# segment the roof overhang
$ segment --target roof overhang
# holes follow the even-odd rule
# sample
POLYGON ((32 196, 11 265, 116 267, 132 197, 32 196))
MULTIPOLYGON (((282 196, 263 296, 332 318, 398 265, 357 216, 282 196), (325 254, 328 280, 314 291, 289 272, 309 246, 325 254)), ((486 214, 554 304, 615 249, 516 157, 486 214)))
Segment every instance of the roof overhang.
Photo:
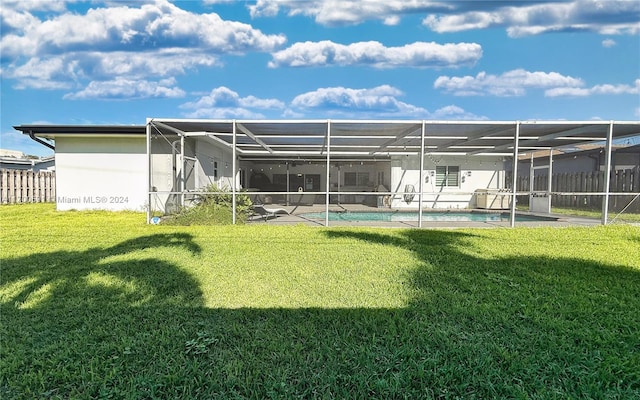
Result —
POLYGON ((110 137, 121 136, 146 136, 146 125, 20 125, 13 128, 25 134, 32 134, 38 137, 55 140, 58 137, 66 137, 70 136, 79 137, 93 137, 102 135, 110 137))

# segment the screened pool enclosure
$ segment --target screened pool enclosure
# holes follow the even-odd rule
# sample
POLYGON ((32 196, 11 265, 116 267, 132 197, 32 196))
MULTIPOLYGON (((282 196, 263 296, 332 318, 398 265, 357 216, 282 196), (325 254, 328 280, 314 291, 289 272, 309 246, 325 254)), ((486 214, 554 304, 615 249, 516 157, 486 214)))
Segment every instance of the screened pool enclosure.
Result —
POLYGON ((590 197, 592 211, 596 209, 603 224, 639 201, 638 159, 630 158, 630 172, 620 190, 611 190, 611 179, 617 179, 615 157, 622 148, 632 147, 640 133, 640 122, 587 121, 434 121, 412 120, 401 121, 303 120, 206 120, 148 119, 146 129, 149 170, 148 217, 170 215, 191 206, 207 193, 228 195, 231 200, 231 223, 236 223, 238 197, 245 196, 268 209, 284 209, 283 215, 300 215, 311 212, 323 214, 322 225, 331 226, 333 213, 356 211, 413 212, 415 226, 422 227, 426 212, 474 210, 508 213, 510 227, 516 224, 516 213, 521 211, 547 215, 564 198, 590 197), (602 178, 599 185, 561 187, 554 183, 554 157, 575 153, 576 157, 585 148, 598 149, 604 161, 595 167, 602 178))

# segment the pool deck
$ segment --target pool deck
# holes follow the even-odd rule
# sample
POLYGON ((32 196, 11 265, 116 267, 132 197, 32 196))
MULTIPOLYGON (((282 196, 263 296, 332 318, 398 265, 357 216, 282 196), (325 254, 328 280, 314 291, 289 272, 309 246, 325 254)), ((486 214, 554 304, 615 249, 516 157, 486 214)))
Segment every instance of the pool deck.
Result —
MULTIPOLYGON (((248 224, 291 225, 303 225, 324 227, 325 219, 309 219, 302 215, 309 213, 325 213, 325 205, 297 206, 289 206, 274 204, 264 206, 268 209, 284 208, 291 214, 279 214, 275 217, 265 218, 256 214, 248 219, 248 224)), ((595 219, 574 217, 563 215, 554 215, 538 214, 518 211, 518 215, 535 216, 545 218, 552 217, 558 220, 520 221, 516 221, 516 227, 530 227, 551 226, 555 227, 578 226, 591 226, 600 225, 600 220, 595 219)), ((422 228, 485 228, 510 227, 509 222, 493 221, 422 221, 422 228)), ((413 221, 329 221, 329 227, 376 227, 399 228, 419 228, 418 220, 413 221)), ((418 212, 416 210, 398 210, 387 208, 378 208, 355 204, 336 205, 332 204, 328 207, 330 212, 375 212, 408 211, 418 212)), ((508 212, 508 210, 458 209, 448 210, 424 210, 423 215, 432 212, 480 212, 499 213, 508 212)))

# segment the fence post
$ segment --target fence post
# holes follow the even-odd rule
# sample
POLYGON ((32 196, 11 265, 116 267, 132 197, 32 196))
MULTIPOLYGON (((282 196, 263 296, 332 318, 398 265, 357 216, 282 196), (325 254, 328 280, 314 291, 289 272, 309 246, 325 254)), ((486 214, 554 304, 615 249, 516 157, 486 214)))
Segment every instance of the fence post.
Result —
POLYGON ((56 192, 57 194, 55 175, 56 177, 56 172, 52 170, 52 174, 49 176, 50 188, 51 193, 50 196, 50 200, 48 201, 55 202, 56 200, 56 192))
MULTIPOLYGON (((586 191, 590 192, 594 192, 594 174, 593 172, 589 172, 586 177, 587 181, 586 187, 586 191)), ((590 210, 593 206, 593 195, 589 195, 588 197, 587 195, 587 205, 590 210)))
POLYGON ((8 203, 7 194, 8 190, 7 186, 8 182, 8 172, 3 169, 1 170, 0 171, 0 203, 5 204, 3 203, 8 203))

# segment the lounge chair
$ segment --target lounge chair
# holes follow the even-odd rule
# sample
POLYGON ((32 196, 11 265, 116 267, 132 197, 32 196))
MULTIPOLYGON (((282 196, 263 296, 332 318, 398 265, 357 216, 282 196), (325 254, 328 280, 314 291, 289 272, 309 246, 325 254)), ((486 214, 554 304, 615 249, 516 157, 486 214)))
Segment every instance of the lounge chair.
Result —
POLYGON ((277 214, 281 214, 290 215, 290 214, 286 209, 282 208, 267 208, 263 206, 265 205, 253 205, 253 211, 257 214, 261 215, 264 219, 266 222, 269 217, 273 217, 273 218, 277 217, 277 214))

